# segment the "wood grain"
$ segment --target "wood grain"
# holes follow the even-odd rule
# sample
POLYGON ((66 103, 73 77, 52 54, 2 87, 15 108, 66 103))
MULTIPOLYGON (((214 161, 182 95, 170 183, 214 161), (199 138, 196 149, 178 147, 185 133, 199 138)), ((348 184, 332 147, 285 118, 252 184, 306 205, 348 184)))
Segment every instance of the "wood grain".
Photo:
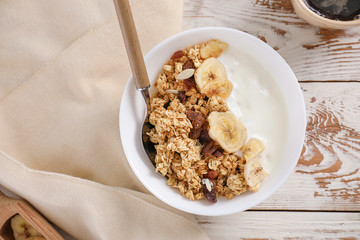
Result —
POLYGON ((14 239, 12 230, 10 224, 10 220, 14 215, 19 214, 29 223, 43 235, 45 239, 58 240, 64 240, 60 235, 40 214, 28 203, 23 200, 19 199, 13 199, 6 196, 0 191, 0 240, 10 240, 14 239))
POLYGON ((304 147, 302 155, 294 172, 287 181, 273 196, 253 209, 317 210, 330 211, 360 211, 360 93, 360 83, 301 83, 306 103, 308 120, 304 147))
POLYGON ((209 217, 197 216, 198 221, 212 240, 253 239, 360 239, 360 233, 360 82, 360 27, 347 30, 327 30, 311 26, 299 19, 296 15, 289 0, 251 0, 245 1, 185 0, 184 15, 184 29, 209 26, 219 26, 235 28, 256 36, 274 48, 290 65, 301 84, 306 103, 308 120, 307 132, 302 155, 294 172, 282 187, 268 199, 249 211, 222 217, 209 217))
POLYGON ((249 33, 261 39, 280 53, 293 69, 299 80, 312 83, 301 83, 306 103, 308 118, 307 132, 302 155, 294 172, 282 187, 271 197, 250 211, 222 217, 209 217, 197 216, 197 220, 212 240, 257 239, 360 239, 360 27, 347 30, 327 30, 310 26, 297 17, 289 0, 230 0, 226 1, 206 0, 184 0, 184 30, 197 27, 220 26, 235 28, 249 33), (337 81, 332 84, 326 81, 337 81))
POLYGON ((197 219, 201 226, 206 232, 212 240, 216 240, 263 239, 352 239, 356 239, 360 238, 360 213, 328 213, 322 212, 314 214, 305 212, 272 212, 248 211, 234 215, 219 217, 204 217, 198 216, 197 219))
POLYGON ((184 21, 183 28, 188 29, 197 27, 214 26, 220 26, 229 27, 241 30, 256 36, 264 41, 279 52, 290 65, 300 81, 360 81, 360 27, 356 27, 348 30, 327 30, 314 27, 302 21, 296 15, 289 0, 266 0, 228 1, 225 2, 213 0, 185 0, 184 13, 184 21))
POLYGON ((144 61, 143 55, 141 49, 139 40, 130 5, 129 0, 114 0, 114 3, 120 26, 130 64, 136 87, 138 90, 150 88, 150 84, 144 61))

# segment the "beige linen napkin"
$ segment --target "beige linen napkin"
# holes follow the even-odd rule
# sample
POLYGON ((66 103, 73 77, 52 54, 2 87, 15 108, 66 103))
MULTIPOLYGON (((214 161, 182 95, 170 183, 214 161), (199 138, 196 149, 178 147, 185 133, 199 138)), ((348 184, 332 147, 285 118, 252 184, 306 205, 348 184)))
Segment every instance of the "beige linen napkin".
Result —
MULTIPOLYGON (((193 216, 176 210, 164 204, 147 192, 134 176, 124 156, 119 135, 118 120, 119 106, 122 92, 130 73, 128 62, 114 8, 111 0, 55 0, 51 1, 41 0, 2 0, 0 7, 0 184, 26 199, 53 222, 77 239, 208 239, 196 222, 193 216)), ((131 2, 143 51, 146 52, 157 43, 169 36, 181 30, 182 0, 139 0, 131 2)))

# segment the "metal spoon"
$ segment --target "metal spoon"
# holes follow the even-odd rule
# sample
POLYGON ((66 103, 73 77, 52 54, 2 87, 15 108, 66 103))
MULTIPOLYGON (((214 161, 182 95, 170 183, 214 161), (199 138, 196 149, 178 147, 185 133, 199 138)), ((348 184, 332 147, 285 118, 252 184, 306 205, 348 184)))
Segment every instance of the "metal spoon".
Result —
POLYGON ((154 161, 156 152, 154 146, 149 137, 146 133, 150 131, 153 126, 148 121, 148 116, 150 112, 151 108, 150 103, 150 96, 149 92, 150 84, 146 69, 138 37, 131 10, 130 5, 128 0, 114 0, 114 3, 122 33, 133 76, 133 78, 135 81, 136 89, 140 91, 145 101, 146 107, 146 113, 144 121, 142 128, 142 141, 144 149, 151 162, 155 167, 155 161, 154 161))

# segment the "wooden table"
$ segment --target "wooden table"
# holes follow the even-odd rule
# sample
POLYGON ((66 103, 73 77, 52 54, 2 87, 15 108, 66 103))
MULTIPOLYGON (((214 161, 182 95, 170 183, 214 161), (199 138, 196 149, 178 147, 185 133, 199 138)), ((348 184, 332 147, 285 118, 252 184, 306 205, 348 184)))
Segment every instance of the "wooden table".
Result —
MULTIPOLYGON (((294 172, 282 187, 271 197, 259 205, 245 212, 223 217, 207 217, 197 216, 198 222, 213 240, 251 239, 353 239, 360 238, 360 40, 360 27, 344 31, 320 29, 306 24, 296 16, 289 0, 184 0, 184 29, 209 26, 224 26, 238 29, 256 36, 278 51, 293 69, 301 85, 306 102, 308 118, 307 132, 302 155, 294 172)), ((70 238, 63 233, 66 240, 70 238)))
POLYGON ((302 154, 295 171, 281 188, 271 197, 251 210, 233 215, 221 217, 197 217, 198 221, 213 240, 251 239, 281 239, 285 238, 298 239, 353 239, 360 238, 360 40, 360 27, 344 31, 321 29, 309 25, 298 18, 294 12, 290 0, 185 0, 184 11, 184 29, 209 26, 221 26, 235 28, 256 36, 274 48, 289 64, 298 78, 305 98, 308 118, 306 136, 302 154))

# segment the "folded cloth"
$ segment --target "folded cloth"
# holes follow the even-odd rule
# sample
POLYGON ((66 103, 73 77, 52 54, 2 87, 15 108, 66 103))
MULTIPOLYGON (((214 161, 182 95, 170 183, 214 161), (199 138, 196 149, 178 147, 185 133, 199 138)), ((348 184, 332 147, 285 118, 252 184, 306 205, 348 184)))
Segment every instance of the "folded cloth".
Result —
MULTIPOLYGON (((0 184, 28 201, 51 221, 77 239, 209 239, 198 226, 193 215, 178 211, 164 204, 146 191, 134 176, 126 160, 121 144, 118 123, 119 106, 122 92, 130 73, 130 69, 112 1, 108 0, 26 0, 5 0, 0 2, 0 27, 5 34, 0 34, 0 184)), ((134 0, 131 4, 143 52, 146 52, 157 43, 169 36, 181 30, 182 0, 150 0, 146 1, 134 0)))

